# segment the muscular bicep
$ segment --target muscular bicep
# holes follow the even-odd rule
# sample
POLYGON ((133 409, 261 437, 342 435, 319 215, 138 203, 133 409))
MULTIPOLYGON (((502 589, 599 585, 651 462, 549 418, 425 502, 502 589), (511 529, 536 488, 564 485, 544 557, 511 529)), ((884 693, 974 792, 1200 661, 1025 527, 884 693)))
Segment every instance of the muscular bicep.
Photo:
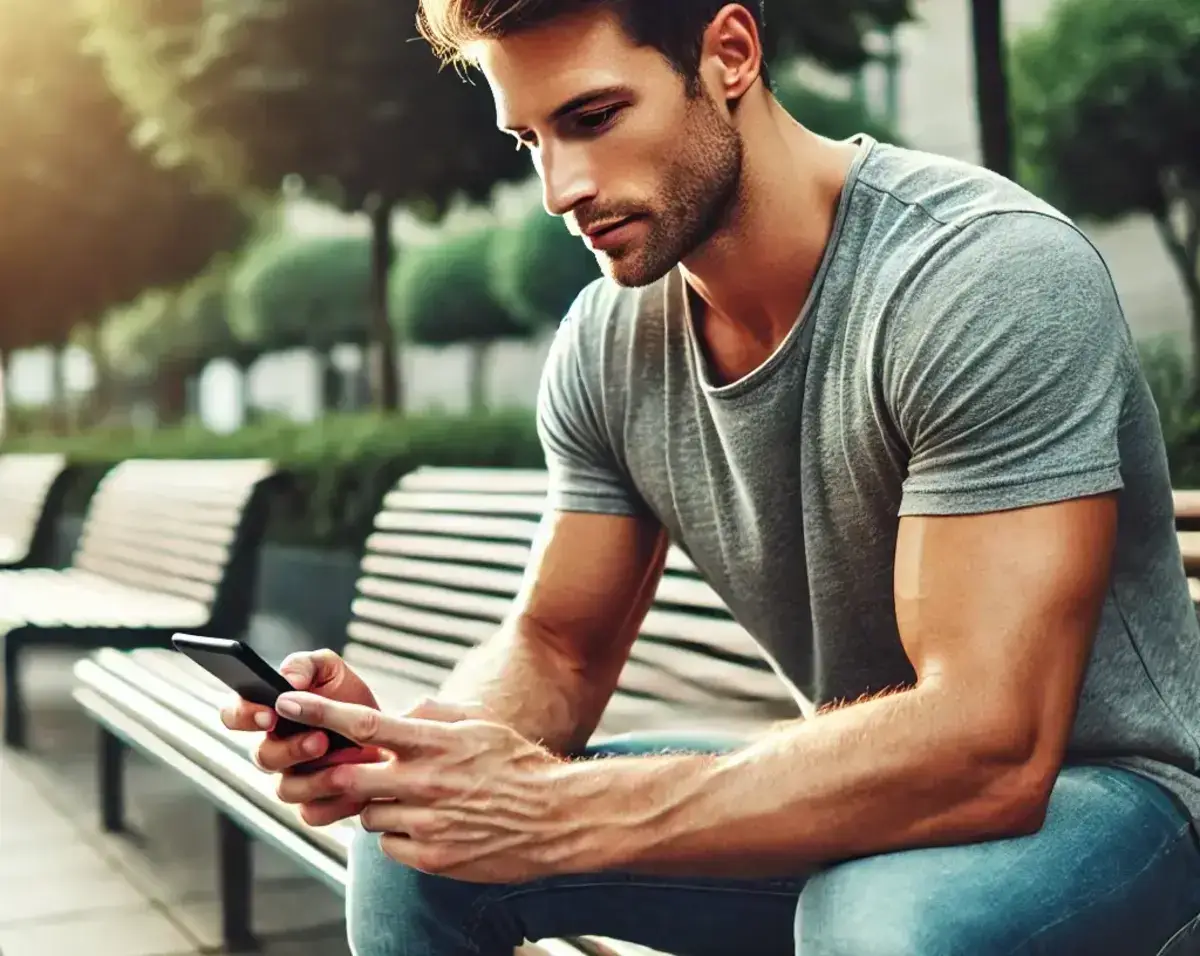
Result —
POLYGON ((655 594, 669 548, 665 532, 660 523, 649 518, 552 510, 543 517, 514 611, 517 620, 526 630, 553 644, 556 649, 585 667, 621 667, 655 594))
POLYGON ((1035 507, 965 516, 905 517, 900 523, 895 570, 895 601, 900 634, 919 681, 952 696, 965 721, 977 720, 985 732, 1009 735, 1007 742, 1058 762, 1070 734, 1082 681, 1109 579, 1117 513, 1116 495, 1106 494, 1035 507))

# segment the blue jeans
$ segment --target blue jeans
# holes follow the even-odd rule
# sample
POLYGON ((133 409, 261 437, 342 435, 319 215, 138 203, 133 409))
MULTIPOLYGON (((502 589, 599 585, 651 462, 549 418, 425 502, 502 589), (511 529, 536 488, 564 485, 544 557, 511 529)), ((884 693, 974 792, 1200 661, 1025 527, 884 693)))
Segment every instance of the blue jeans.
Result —
MULTIPOLYGON (((650 876, 613 872, 556 877, 515 885, 470 884, 424 874, 395 863, 380 852, 377 836, 360 831, 351 853, 347 916, 354 956, 509 956, 523 940, 590 935, 620 939, 683 956, 971 956, 1191 956, 1200 952, 1200 845, 1187 818, 1159 785, 1129 772, 1099 766, 1071 766, 1058 777, 1044 827, 1035 835, 953 847, 912 850, 850 860, 791 878, 747 880, 650 876)), ((589 748, 588 755, 645 754, 674 750, 723 751, 738 741, 633 735, 589 748)))

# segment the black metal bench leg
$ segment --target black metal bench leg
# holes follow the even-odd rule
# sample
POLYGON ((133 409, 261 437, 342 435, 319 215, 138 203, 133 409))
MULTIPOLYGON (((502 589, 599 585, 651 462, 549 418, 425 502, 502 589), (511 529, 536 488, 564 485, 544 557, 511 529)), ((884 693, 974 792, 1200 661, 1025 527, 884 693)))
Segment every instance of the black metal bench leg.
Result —
POLYGON ((123 832, 125 823, 124 759, 127 750, 122 740, 100 725, 98 740, 98 763, 101 821, 104 831, 111 833, 123 832))
POLYGON ((223 942, 229 952, 246 952, 256 950, 258 945, 252 931, 252 845, 250 837, 232 820, 224 814, 217 813, 220 892, 223 942))
POLYGON ((20 667, 20 657, 23 644, 10 634, 3 639, 4 651, 4 744, 13 750, 26 749, 27 743, 24 703, 21 694, 20 667))

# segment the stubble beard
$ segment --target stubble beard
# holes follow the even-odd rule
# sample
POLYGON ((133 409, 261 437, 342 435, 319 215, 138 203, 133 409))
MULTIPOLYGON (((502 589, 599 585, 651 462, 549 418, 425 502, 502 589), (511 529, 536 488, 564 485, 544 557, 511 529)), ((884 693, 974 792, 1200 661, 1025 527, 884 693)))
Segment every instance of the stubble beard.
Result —
POLYGON ((741 197, 743 158, 743 145, 740 135, 722 119, 711 100, 703 92, 692 102, 693 119, 681 141, 686 144, 670 164, 663 178, 660 204, 648 216, 649 231, 641 242, 627 251, 617 250, 602 256, 601 267, 619 285, 632 288, 653 284, 673 270, 678 264, 706 243, 727 224, 741 197))

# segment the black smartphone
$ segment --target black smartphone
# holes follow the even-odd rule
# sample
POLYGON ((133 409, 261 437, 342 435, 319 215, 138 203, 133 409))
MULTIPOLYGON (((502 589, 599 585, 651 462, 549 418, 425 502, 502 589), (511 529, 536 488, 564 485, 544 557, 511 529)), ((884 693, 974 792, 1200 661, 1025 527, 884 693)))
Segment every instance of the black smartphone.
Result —
MULTIPOLYGON (((273 708, 279 694, 294 690, 287 679, 251 648, 241 641, 177 633, 171 639, 176 648, 232 689, 241 697, 254 703, 273 708)), ((315 729, 279 716, 275 731, 281 738, 315 729)), ((342 735, 325 730, 330 742, 327 752, 359 746, 342 735)))

